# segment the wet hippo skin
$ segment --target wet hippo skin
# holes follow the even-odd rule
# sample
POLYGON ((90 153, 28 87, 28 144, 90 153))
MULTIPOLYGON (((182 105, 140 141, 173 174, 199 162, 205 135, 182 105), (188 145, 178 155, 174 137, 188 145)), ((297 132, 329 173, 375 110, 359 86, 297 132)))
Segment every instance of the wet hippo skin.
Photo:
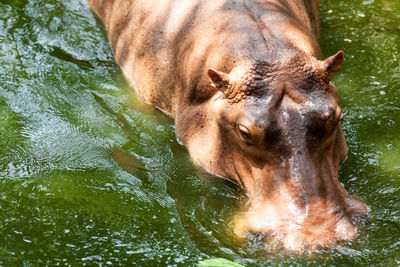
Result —
POLYGON ((175 120, 177 137, 187 147, 194 162, 209 172, 237 183, 247 191, 249 198, 247 210, 241 214, 236 227, 242 229, 236 233, 252 233, 263 234, 272 246, 295 251, 301 251, 333 246, 354 239, 357 234, 355 219, 368 213, 363 203, 351 197, 337 179, 339 168, 347 154, 347 147, 339 121, 342 117, 337 90, 330 80, 340 68, 344 58, 342 50, 323 61, 316 38, 320 32, 318 0, 268 0, 260 1, 196 0, 131 0, 89 0, 94 11, 103 21, 116 58, 127 78, 144 101, 161 109, 175 120))

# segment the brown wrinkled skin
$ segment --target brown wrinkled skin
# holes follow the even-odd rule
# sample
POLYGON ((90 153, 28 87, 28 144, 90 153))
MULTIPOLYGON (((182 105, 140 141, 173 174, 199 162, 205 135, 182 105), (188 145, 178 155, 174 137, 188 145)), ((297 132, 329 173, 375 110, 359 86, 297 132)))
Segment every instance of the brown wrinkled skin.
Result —
POLYGON ((187 147, 193 160, 207 171, 230 180, 247 190, 250 201, 248 209, 236 219, 237 234, 248 232, 265 234, 271 245, 294 251, 301 251, 331 246, 353 239, 357 233, 353 219, 368 212, 364 204, 352 198, 338 181, 339 164, 347 157, 347 146, 339 122, 342 116, 337 89, 330 81, 333 75, 341 66, 343 59, 342 51, 322 62, 320 49, 316 39, 320 31, 318 0, 169 0, 89 0, 92 7, 104 23, 117 60, 127 78, 146 102, 158 107, 175 119, 177 136, 187 147))

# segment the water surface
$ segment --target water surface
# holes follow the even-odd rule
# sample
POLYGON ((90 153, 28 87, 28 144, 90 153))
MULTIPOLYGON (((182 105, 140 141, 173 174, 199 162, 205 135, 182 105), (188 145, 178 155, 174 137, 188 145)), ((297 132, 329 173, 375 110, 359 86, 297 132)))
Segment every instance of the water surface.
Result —
POLYGON ((321 9, 323 31, 319 41, 326 57, 342 49, 345 53, 345 64, 334 80, 341 94, 341 103, 345 116, 342 123, 349 147, 349 157, 341 168, 340 179, 349 192, 369 205, 370 217, 360 229, 360 237, 352 243, 333 250, 324 250, 309 256, 287 255, 269 252, 264 243, 257 240, 242 243, 234 238, 228 222, 246 199, 243 191, 227 182, 208 176, 195 168, 186 151, 176 140, 173 121, 155 109, 140 102, 126 83, 115 61, 103 30, 89 10, 88 4, 81 0, 0 0, 0 265, 33 264, 94 265, 138 264, 142 266, 161 265, 195 265, 201 259, 221 257, 249 266, 292 265, 400 265, 400 6, 399 0, 370 0, 324 1, 321 9))

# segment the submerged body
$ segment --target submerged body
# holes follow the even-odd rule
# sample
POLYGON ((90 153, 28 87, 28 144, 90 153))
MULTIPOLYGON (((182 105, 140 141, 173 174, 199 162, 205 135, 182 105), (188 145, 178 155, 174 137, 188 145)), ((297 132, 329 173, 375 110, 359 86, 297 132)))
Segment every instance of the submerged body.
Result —
POLYGON ((365 205, 349 196, 338 180, 339 165, 347 156, 347 147, 339 122, 342 116, 337 90, 330 81, 333 75, 341 66, 343 59, 342 51, 321 62, 321 54, 316 38, 319 33, 318 0, 266 0, 262 1, 196 0, 172 0, 168 1, 150 0, 88 0, 105 25, 115 56, 127 79, 133 83, 136 90, 146 102, 158 107, 175 119, 177 136, 187 147, 193 160, 199 165, 210 172, 233 181, 247 190, 250 200, 250 206, 243 219, 246 229, 251 232, 266 234, 285 248, 292 250, 314 249, 353 239, 357 233, 352 219, 367 213, 365 205))

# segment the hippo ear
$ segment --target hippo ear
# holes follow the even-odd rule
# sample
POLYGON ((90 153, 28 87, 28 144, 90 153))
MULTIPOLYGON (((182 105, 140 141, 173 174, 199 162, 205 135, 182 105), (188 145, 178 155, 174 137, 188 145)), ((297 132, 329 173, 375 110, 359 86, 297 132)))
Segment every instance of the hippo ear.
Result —
POLYGON ((208 77, 213 85, 219 90, 225 94, 227 93, 227 91, 230 82, 229 75, 223 72, 215 70, 216 69, 210 68, 209 68, 207 73, 208 75, 208 77))
POLYGON ((334 74, 341 68, 344 58, 344 54, 341 50, 334 55, 329 57, 322 62, 322 66, 324 70, 325 74, 324 80, 328 82, 332 79, 334 74))

